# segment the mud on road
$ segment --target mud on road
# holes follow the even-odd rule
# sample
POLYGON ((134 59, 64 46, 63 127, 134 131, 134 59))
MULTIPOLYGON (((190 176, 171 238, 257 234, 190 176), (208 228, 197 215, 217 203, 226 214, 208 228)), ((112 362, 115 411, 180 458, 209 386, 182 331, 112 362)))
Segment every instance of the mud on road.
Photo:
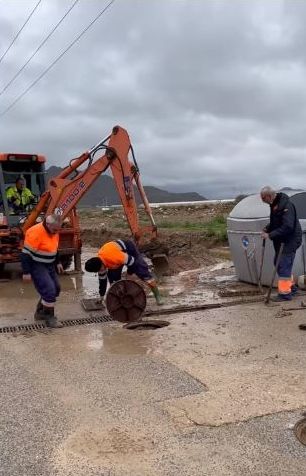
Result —
MULTIPOLYGON (((277 316, 280 306, 267 308, 261 301, 253 304, 167 315, 170 326, 156 330, 131 331, 114 322, 71 327, 44 332, 34 332, 21 335, 0 335, 0 369, 3 376, 3 383, 0 395, 1 438, 0 475, 97 476, 243 476, 250 474, 269 476, 305 476, 306 455, 303 445, 295 438, 293 427, 306 407, 306 380, 304 368, 305 335, 298 330, 298 323, 305 318, 300 314, 277 316)), ((186 271, 163 278, 161 286, 167 301, 166 307, 190 304, 231 301, 233 292, 248 295, 257 289, 238 283, 231 262, 186 271), (223 297, 222 292, 232 296, 223 297)), ((25 287, 17 276, 13 282, 0 283, 1 323, 32 322, 37 296, 32 286, 25 287)), ((85 275, 63 275, 61 282, 63 290, 57 308, 60 319, 82 316, 86 313, 80 305, 80 298, 97 296, 97 277, 85 275)), ((85 249, 83 259, 92 254, 93 249, 85 249)), ((148 307, 154 310, 154 300, 149 296, 148 307)))
MULTIPOLYGON (((0 434, 1 440, 0 475, 51 476, 242 476, 249 474, 268 476, 305 476, 306 448, 296 439, 293 428, 306 409, 305 333, 299 331, 298 324, 306 321, 304 312, 283 310, 279 304, 269 307, 264 305, 256 287, 238 282, 224 243, 209 247, 191 233, 184 235, 180 231, 172 249, 173 274, 160 278, 161 290, 166 302, 163 308, 170 311, 166 317, 170 325, 161 329, 132 331, 115 322, 68 327, 52 331, 0 334, 0 368, 3 380, 0 396, 0 434), (228 307, 190 311, 186 307, 221 303, 228 307), (234 300, 253 297, 259 302, 232 306, 234 300), (184 313, 170 313, 179 306, 185 306, 184 313), (188 256, 187 235, 193 236, 188 256)), ((20 270, 7 270, 13 280, 0 283, 0 326, 32 323, 37 295, 32 285, 27 286, 20 280, 20 270)), ((98 296, 97 276, 69 273, 61 277, 62 292, 57 307, 58 316, 62 320, 87 316, 80 303, 81 298, 98 296)), ((95 216, 83 231, 83 237, 94 246, 83 249, 83 261, 96 252, 102 237, 118 238, 119 229, 110 230, 92 229, 98 220, 95 216)), ((152 296, 148 294, 148 310, 158 311, 152 296)), ((128 236, 127 230, 121 230, 122 236, 128 236)))
MULTIPOLYGON (((226 227, 225 219, 233 207, 232 203, 218 203, 213 205, 197 205, 190 207, 183 206, 179 207, 161 207, 153 209, 153 213, 158 229, 158 239, 153 248, 156 252, 165 253, 169 256, 169 275, 202 266, 211 265, 230 258, 225 231, 226 227), (225 223, 213 223, 219 219, 225 223)), ((80 219, 82 231, 82 239, 86 246, 100 247, 103 242, 114 239, 127 239, 131 236, 122 208, 105 210, 95 209, 84 209, 80 211, 80 219)), ((149 225, 143 209, 139 208, 140 224, 149 225)), ((148 250, 148 239, 144 239, 144 249, 148 250)))

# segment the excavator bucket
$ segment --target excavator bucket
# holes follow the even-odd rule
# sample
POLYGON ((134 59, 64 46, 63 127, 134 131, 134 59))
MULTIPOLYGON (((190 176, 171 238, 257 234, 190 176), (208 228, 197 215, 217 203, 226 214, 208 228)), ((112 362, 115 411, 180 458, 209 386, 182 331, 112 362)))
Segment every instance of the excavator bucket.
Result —
POLYGON ((168 256, 165 254, 153 254, 152 258, 151 258, 154 269, 157 275, 162 275, 167 274, 167 273, 169 269, 169 263, 168 256))
POLYGON ((160 275, 167 274, 169 267, 169 261, 168 257, 169 253, 169 248, 165 244, 161 242, 156 238, 148 242, 141 245, 140 247, 140 251, 145 254, 147 258, 151 259, 155 274, 160 275))

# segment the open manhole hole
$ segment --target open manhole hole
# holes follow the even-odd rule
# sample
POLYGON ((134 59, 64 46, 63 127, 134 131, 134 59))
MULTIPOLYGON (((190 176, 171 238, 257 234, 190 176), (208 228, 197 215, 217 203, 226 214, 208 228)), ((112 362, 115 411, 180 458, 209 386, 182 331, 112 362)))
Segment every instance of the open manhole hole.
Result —
POLYGON ((300 442, 304 445, 306 446, 306 418, 304 418, 296 423, 294 427, 294 431, 295 435, 300 442))
POLYGON ((141 321, 129 323, 123 326, 125 329, 134 330, 152 330, 157 329, 168 326, 170 324, 168 321, 158 320, 148 320, 144 321, 141 321))

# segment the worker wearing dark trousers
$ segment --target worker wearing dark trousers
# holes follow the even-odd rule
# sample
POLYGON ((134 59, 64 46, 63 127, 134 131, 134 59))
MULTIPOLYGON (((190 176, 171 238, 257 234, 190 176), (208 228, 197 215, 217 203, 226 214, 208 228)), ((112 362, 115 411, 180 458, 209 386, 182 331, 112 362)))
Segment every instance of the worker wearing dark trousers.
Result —
POLYGON ((270 221, 263 231, 262 235, 263 239, 272 239, 275 251, 275 255, 274 264, 275 264, 282 243, 284 243, 283 251, 279 263, 277 271, 278 275, 278 295, 271 300, 276 301, 284 301, 291 300, 298 289, 293 280, 292 271, 296 252, 302 242, 302 232, 299 220, 298 220, 295 207, 288 196, 281 192, 276 192, 270 187, 264 187, 261 191, 261 198, 263 202, 270 205, 270 221))
MULTIPOLYGON (((121 279, 122 271, 123 267, 119 267, 118 269, 113 270, 109 269, 109 270, 104 269, 103 271, 99 271, 98 273, 99 287, 99 294, 102 298, 105 296, 107 288, 107 284, 108 282, 111 284, 120 280, 121 279)), ((85 266, 86 271, 86 267, 86 263, 85 266)))
POLYGON ((106 243, 100 248, 97 257, 94 257, 86 261, 85 266, 85 271, 98 273, 99 281, 99 295, 103 298, 106 292, 107 286, 107 282, 111 283, 121 280, 122 271, 124 266, 127 266, 127 273, 130 275, 134 274, 148 285, 152 291, 158 305, 162 304, 162 300, 160 294, 157 284, 150 271, 148 265, 139 251, 131 240, 118 240, 106 243))
POLYGON ((61 218, 57 215, 49 215, 43 222, 35 225, 27 230, 25 235, 24 244, 21 255, 21 260, 23 271, 23 280, 26 282, 32 281, 40 297, 34 317, 37 320, 44 319, 48 327, 57 328, 63 326, 57 320, 54 311, 56 300, 60 293, 60 286, 57 273, 63 271, 62 265, 57 262, 57 258, 59 239, 59 230, 61 226, 61 218))

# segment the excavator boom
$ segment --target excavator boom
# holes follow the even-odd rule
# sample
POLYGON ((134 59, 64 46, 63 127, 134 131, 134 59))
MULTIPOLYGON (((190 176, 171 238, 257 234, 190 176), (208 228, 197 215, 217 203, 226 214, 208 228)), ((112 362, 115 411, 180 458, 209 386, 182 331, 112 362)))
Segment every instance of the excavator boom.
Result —
POLYGON ((157 230, 148 201, 141 183, 139 172, 127 130, 115 125, 110 136, 100 142, 90 150, 83 153, 80 157, 73 159, 67 167, 56 177, 50 180, 46 191, 41 197, 37 205, 30 214, 23 225, 22 229, 24 233, 27 229, 35 224, 39 215, 55 213, 60 214, 64 220, 76 206, 84 195, 91 187, 100 175, 110 168, 122 204, 134 239, 138 242, 144 234, 149 232, 152 238, 156 238, 157 230), (151 223, 150 227, 140 228, 134 191, 134 185, 136 185, 151 223), (104 154, 95 160, 95 155, 101 150, 104 154), (133 162, 128 161, 130 152, 132 154, 133 162))

